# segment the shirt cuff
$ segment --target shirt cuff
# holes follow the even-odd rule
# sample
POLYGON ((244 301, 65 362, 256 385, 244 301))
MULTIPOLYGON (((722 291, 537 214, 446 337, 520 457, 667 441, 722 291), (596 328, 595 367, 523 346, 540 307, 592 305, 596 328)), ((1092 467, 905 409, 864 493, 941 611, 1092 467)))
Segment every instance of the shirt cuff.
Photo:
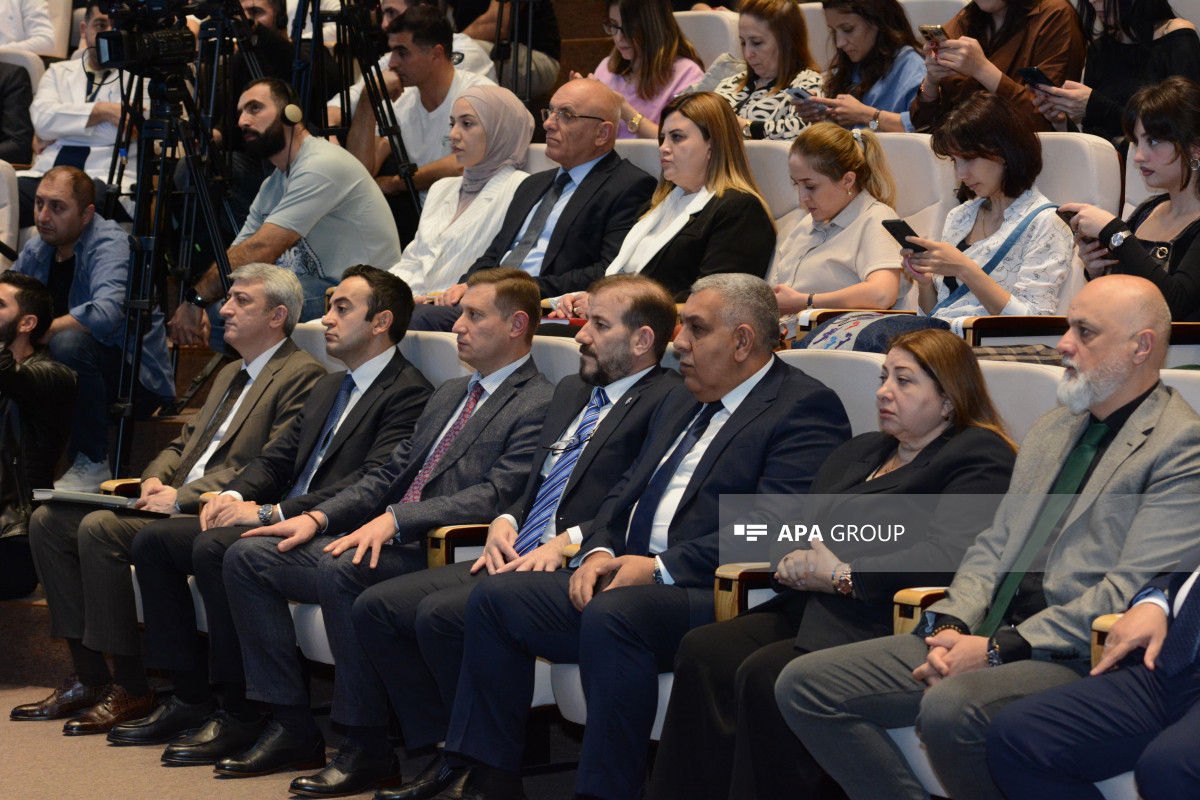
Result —
POLYGON ((395 527, 395 533, 394 535, 398 536, 400 532, 400 525, 397 514, 394 508, 389 506, 388 511, 392 516, 395 527))
POLYGON ((565 531, 569 538, 571 544, 577 545, 581 544, 583 537, 582 531, 580 526, 572 526, 565 531))
POLYGON ((1029 642, 1013 627, 1008 627, 997 630, 992 639, 996 644, 1001 663, 1007 664, 1023 660, 1029 660, 1032 656, 1032 648, 1029 642))
POLYGON ((501 520, 505 520, 512 526, 514 530, 519 530, 517 522, 514 516, 510 514, 502 514, 496 518, 497 521, 501 520))
POLYGON ((227 490, 219 493, 220 495, 225 496, 229 496, 233 497, 240 502, 244 502, 244 498, 240 492, 233 490, 227 490))
POLYGON ((1140 604, 1149 603, 1156 605, 1161 608, 1168 617, 1171 618, 1171 610, 1164 592, 1157 588, 1152 587, 1143 590, 1136 595, 1130 604, 1130 608, 1140 604))
POLYGON ((675 582, 670 574, 660 556, 654 556, 655 563, 661 574, 664 585, 674 585, 675 582))

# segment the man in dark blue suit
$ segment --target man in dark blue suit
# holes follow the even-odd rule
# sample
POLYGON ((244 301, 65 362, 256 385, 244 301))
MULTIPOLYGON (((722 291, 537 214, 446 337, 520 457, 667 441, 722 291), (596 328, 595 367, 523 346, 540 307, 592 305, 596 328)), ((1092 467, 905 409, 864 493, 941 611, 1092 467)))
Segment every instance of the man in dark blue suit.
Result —
POLYGON ((719 497, 724 494, 804 493, 824 458, 850 435, 841 401, 831 390, 772 355, 778 339, 778 307, 767 283, 745 274, 718 274, 697 281, 681 313, 682 327, 675 341, 685 385, 673 391, 655 414, 646 445, 606 498, 571 570, 495 575, 474 590, 468 604, 464 660, 446 744, 450 766, 473 766, 464 799, 520 797, 519 775, 535 658, 579 664, 590 711, 575 786, 579 797, 640 798, 647 747, 657 703, 657 673, 670 670, 679 641, 688 630, 714 620, 712 581, 718 562, 719 497))
POLYGON ((1200 733, 1200 592, 1196 586, 1199 571, 1167 573, 1156 578, 1135 596, 1129 610, 1113 625, 1106 640, 1103 656, 1091 671, 1092 678, 1071 683, 1015 701, 996 716, 988 733, 988 764, 997 785, 1011 800, 1069 800, 1075 798, 1102 800, 1103 794, 1092 784, 1134 769, 1139 796, 1147 800, 1175 800, 1200 796, 1200 753, 1195 745, 1200 733))
POLYGON ((561 87, 552 97, 545 123, 547 157, 561 166, 528 177, 515 192, 500 230, 485 253, 473 264, 461 281, 438 296, 437 305, 419 305, 414 313, 413 330, 448 330, 455 320, 467 277, 480 270, 500 266, 521 268, 536 278, 543 299, 582 290, 602 276, 654 191, 655 179, 614 152, 616 130, 620 121, 620 97, 596 80, 576 79, 561 87))
MULTIPOLYGON (((592 313, 576 337, 581 346, 580 374, 560 380, 541 431, 538 450, 521 499, 491 523, 485 552, 479 559, 399 577, 367 589, 356 602, 353 612, 356 633, 388 691, 401 724, 407 750, 444 742, 462 659, 464 615, 470 590, 490 574, 519 571, 552 571, 560 568, 565 545, 579 542, 615 480, 636 458, 648 434, 650 422, 663 399, 681 383, 677 372, 658 366, 676 323, 677 310, 670 294, 659 284, 644 276, 622 275, 601 278, 589 288, 592 313)), ((421 775, 395 793, 400 797, 430 797, 465 777, 462 770, 448 770, 439 755, 421 775)), ((393 796, 389 790, 380 791, 380 800, 393 796)))

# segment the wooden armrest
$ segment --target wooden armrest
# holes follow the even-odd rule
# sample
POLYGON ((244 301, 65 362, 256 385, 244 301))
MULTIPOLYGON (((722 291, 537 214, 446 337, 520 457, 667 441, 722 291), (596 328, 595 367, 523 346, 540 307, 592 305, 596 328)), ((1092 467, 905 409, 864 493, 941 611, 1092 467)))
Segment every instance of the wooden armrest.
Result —
POLYGON ((915 629, 920 619, 921 613, 928 607, 945 596, 947 590, 943 587, 919 587, 900 590, 894 597, 893 632, 897 634, 908 633, 915 629))
POLYGON ((101 484, 101 493, 125 497, 137 497, 140 491, 140 478, 119 478, 105 481, 101 484))
POLYGON ((993 337, 1002 336, 1011 338, 1018 337, 1062 336, 1069 327, 1065 316, 1015 315, 993 315, 986 316, 969 317, 963 320, 964 337, 970 346, 980 346, 985 336, 993 337))
POLYGON ((716 570, 714 584, 714 606, 717 622, 734 618, 748 607, 748 594, 751 589, 768 587, 772 573, 769 562, 735 562, 722 565, 716 570))
POLYGON ((465 524, 441 527, 430 531, 428 535, 427 552, 427 564, 430 569, 454 563, 454 550, 459 547, 481 546, 485 543, 489 526, 488 524, 465 524))
POLYGON ((199 498, 199 502, 202 506, 207 503, 219 495, 221 493, 214 491, 209 491, 201 494, 199 498))
POLYGON ((1093 620, 1091 642, 1091 664, 1094 668, 1100 659, 1104 649, 1107 636, 1115 622, 1123 616, 1120 612, 1100 616, 1093 620))
POLYGON ((565 546, 562 555, 562 567, 567 567, 570 563, 578 554, 580 549, 580 545, 572 543, 565 546))

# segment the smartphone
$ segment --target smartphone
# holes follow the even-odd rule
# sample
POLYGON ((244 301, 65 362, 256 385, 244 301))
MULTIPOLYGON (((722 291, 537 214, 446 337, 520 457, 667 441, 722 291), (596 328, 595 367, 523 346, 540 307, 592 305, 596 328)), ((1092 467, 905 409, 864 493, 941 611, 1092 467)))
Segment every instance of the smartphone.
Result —
POLYGON ((808 91, 801 87, 791 87, 784 90, 785 93, 797 100, 807 102, 812 102, 814 96, 808 91))
POLYGON ((931 43, 938 44, 942 42, 948 41, 948 37, 944 30, 942 25, 918 25, 919 31, 926 41, 931 43))
POLYGON ((1069 212, 1059 209, 1055 211, 1061 220, 1069 226, 1071 221, 1078 212, 1069 212))
POLYGON ((1027 83, 1033 86, 1047 86, 1056 87, 1056 84, 1037 67, 1028 67, 1026 68, 1020 68, 1016 71, 1027 83))
POLYGON ((911 250, 914 252, 924 252, 926 248, 907 241, 905 237, 918 235, 907 222, 901 219, 888 219, 881 222, 883 226, 895 240, 899 243, 902 248, 911 250))

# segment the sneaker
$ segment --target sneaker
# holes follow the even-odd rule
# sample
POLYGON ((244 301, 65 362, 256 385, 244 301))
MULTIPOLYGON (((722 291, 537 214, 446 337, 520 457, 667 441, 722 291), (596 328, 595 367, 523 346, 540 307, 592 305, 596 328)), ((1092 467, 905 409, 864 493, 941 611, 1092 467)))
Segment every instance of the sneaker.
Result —
POLYGON ((70 469, 54 483, 54 489, 62 491, 91 492, 98 492, 103 482, 113 478, 107 460, 93 463, 85 454, 79 453, 70 469))

